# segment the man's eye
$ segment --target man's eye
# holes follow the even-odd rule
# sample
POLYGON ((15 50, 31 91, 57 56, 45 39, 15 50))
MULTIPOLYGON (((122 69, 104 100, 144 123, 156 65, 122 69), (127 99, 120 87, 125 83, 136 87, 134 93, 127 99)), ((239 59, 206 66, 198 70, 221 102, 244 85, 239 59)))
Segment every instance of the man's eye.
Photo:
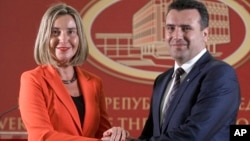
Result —
POLYGON ((171 32, 175 30, 176 29, 172 26, 167 26, 166 29, 168 32, 171 32))
POLYGON ((191 27, 185 26, 183 28, 182 26, 182 31, 185 32, 189 31, 190 29, 191 31, 191 27))

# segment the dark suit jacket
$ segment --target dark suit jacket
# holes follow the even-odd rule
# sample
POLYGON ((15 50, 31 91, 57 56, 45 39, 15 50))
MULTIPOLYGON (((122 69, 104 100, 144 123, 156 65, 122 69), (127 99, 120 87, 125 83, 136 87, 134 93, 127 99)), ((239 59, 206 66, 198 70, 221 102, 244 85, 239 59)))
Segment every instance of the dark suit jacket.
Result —
POLYGON ((161 129, 160 122, 160 104, 167 85, 170 80, 174 70, 173 68, 159 75, 155 80, 149 116, 139 140, 148 141, 214 141, 229 141, 229 128, 231 124, 235 124, 240 102, 240 92, 239 85, 235 71, 232 67, 222 61, 216 60, 207 52, 198 60, 188 75, 184 79, 176 93, 168 112, 165 117, 164 124, 161 129))
POLYGON ((105 101, 101 79, 95 75, 84 70, 76 66, 76 70, 78 77, 78 82, 84 98, 85 110, 84 123, 81 125, 77 109, 72 99, 63 84, 56 70, 51 66, 38 66, 37 68, 23 73, 21 77, 21 84, 19 98, 19 106, 22 119, 28 131, 28 141, 38 141, 42 140, 51 141, 98 141, 102 136, 103 132, 112 127, 108 119, 108 114, 107 114, 105 101))

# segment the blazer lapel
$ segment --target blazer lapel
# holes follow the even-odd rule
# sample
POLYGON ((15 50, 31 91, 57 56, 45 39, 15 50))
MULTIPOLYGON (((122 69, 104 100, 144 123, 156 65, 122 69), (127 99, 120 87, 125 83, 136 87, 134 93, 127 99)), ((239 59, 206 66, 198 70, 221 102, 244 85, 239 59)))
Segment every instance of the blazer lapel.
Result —
POLYGON ((85 109, 85 113, 83 126, 82 131, 84 135, 92 134, 92 132, 93 130, 91 125, 94 125, 95 123, 95 121, 93 119, 94 116, 96 111, 95 110, 94 104, 95 104, 95 96, 93 96, 94 92, 93 93, 94 87, 90 80, 89 82, 90 76, 84 73, 83 72, 79 67, 75 67, 78 69, 76 69, 78 76, 78 82, 81 87, 80 88, 84 99, 85 109))
POLYGON ((80 132, 81 134, 81 128, 80 121, 77 109, 76 109, 72 99, 71 98, 62 82, 58 73, 52 66, 43 66, 44 68, 44 78, 46 82, 50 85, 51 89, 54 89, 54 93, 58 96, 58 98, 63 104, 68 111, 72 117, 73 121, 74 119, 75 124, 80 132))

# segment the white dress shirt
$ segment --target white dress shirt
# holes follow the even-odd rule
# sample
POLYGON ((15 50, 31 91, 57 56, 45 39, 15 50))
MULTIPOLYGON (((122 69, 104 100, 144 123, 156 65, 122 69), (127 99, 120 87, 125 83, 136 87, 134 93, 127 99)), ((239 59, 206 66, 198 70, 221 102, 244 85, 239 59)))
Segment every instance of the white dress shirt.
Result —
POLYGON ((182 65, 183 66, 178 66, 178 65, 175 61, 174 72, 172 76, 172 78, 168 84, 162 99, 161 106, 161 122, 162 124, 163 114, 164 116, 163 112, 165 109, 166 102, 168 101, 170 93, 173 87, 174 83, 173 84, 175 77, 175 73, 176 69, 178 69, 180 67, 184 69, 185 73, 182 75, 181 76, 181 81, 180 79, 181 83, 191 70, 196 62, 200 59, 203 54, 207 51, 205 47, 202 51, 193 58, 182 65))

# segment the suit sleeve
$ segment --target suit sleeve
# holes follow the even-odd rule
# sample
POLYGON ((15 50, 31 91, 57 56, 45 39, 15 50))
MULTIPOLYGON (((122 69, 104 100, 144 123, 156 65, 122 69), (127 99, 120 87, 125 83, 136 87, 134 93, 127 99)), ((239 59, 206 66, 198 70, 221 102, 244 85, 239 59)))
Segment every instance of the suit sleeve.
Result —
POLYGON ((43 90, 42 85, 38 78, 30 73, 26 72, 22 74, 21 78, 21 82, 19 94, 19 105, 21 116, 27 130, 28 134, 28 139, 31 141, 44 141, 42 140, 51 141, 99 141, 99 139, 85 137, 69 135, 70 134, 61 133, 54 130, 50 121, 50 120, 46 106, 45 100, 43 96, 43 90))
MULTIPOLYGON (((149 114, 146 122, 142 131, 141 136, 140 134, 139 139, 140 141, 143 140, 143 141, 148 139, 152 137, 153 135, 153 131, 154 127, 153 122, 153 117, 152 113, 153 115, 152 109, 153 111, 153 102, 152 104, 153 100, 153 96, 152 95, 151 100, 149 114)), ((154 84, 153 88, 155 88, 156 85, 158 81, 162 81, 158 79, 162 78, 159 76, 158 76, 155 81, 154 84)))
MULTIPOLYGON (((139 138, 139 139, 143 139, 152 137, 153 131, 153 124, 152 111, 152 107, 151 105, 148 118, 145 124, 142 132, 139 138)), ((152 102, 151 100, 151 104, 152 106, 152 102)))

